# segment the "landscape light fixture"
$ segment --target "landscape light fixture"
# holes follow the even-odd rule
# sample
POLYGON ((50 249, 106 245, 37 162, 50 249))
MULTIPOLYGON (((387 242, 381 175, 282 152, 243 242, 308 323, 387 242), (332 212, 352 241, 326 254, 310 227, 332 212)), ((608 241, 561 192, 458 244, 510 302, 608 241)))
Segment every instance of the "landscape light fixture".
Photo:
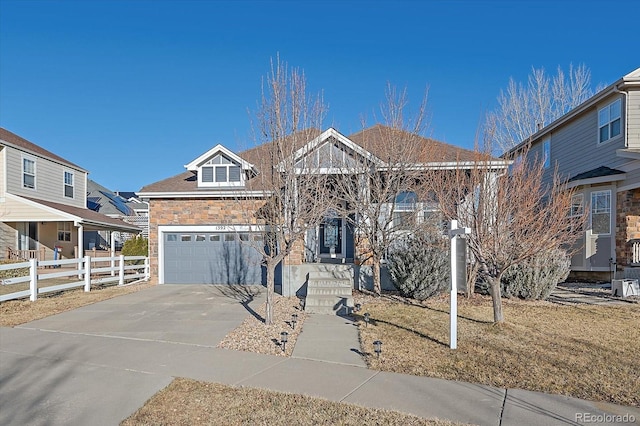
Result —
POLYGON ((297 313, 293 313, 291 319, 292 329, 296 330, 295 329, 295 327, 298 319, 298 315, 297 313))
POLYGON ((355 312, 359 312, 361 310, 362 306, 360 303, 356 303, 354 307, 355 312))
POLYGON ((364 317, 365 325, 367 328, 370 320, 370 315, 367 311, 367 313, 364 313, 364 317))
POLYGON ((382 342, 379 340, 377 340, 373 342, 374 348, 375 353, 376 353, 378 358, 380 357, 382 342))
POLYGON ((288 333, 285 331, 284 331, 280 333, 281 339, 281 344, 283 353, 284 352, 286 351, 286 344, 288 340, 288 333))

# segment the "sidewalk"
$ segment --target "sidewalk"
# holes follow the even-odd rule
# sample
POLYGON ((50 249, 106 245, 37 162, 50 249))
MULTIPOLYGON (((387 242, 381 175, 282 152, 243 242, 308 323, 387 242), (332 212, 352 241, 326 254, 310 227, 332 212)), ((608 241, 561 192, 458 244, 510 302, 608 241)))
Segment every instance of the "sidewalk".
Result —
MULTIPOLYGON (((309 316, 291 359, 215 348, 217 337, 246 315, 246 310, 235 301, 220 299, 208 288, 184 286, 168 287, 158 286, 13 328, 0 328, 0 425, 115 425, 134 412, 176 376, 239 386, 257 387, 292 393, 302 393, 331 400, 401 411, 427 418, 438 418, 483 425, 535 425, 576 424, 576 413, 597 415, 630 413, 640 420, 640 412, 637 408, 595 403, 559 396, 369 370, 358 364, 356 328, 343 318, 327 316, 309 316)), ((260 295, 252 303, 261 303, 260 295)))

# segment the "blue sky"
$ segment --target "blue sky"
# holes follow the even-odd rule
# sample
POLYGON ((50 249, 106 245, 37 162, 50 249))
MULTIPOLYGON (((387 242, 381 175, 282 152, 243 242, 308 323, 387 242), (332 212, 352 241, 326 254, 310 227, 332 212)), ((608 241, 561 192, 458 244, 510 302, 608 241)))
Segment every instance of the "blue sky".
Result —
POLYGON ((640 1, 547 0, 529 1, 236 1, 30 1, 0 0, 0 126, 5 128, 89 170, 91 178, 113 190, 133 190, 184 171, 183 166, 219 142, 235 151, 251 147, 249 110, 254 110, 260 94, 261 78, 268 72, 270 59, 279 53, 282 60, 305 71, 310 93, 322 91, 329 106, 326 127, 333 126, 346 135, 359 131, 363 115, 371 125, 382 101, 387 83, 406 88, 415 107, 429 86, 430 137, 464 147, 472 147, 478 124, 510 77, 523 82, 534 65, 555 73, 556 66, 585 63, 592 71, 592 82, 609 84, 639 66, 638 31, 631 17, 640 16, 640 1))

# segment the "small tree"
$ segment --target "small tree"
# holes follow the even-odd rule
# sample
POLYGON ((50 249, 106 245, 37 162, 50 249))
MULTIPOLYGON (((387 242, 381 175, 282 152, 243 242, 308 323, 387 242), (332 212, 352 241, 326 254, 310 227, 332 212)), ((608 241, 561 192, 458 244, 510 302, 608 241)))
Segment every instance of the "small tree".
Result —
MULTIPOLYGON (((260 253, 267 271, 267 286, 265 324, 270 325, 273 320, 273 298, 275 283, 275 269, 302 241, 307 230, 316 226, 331 203, 330 192, 324 175, 317 173, 311 164, 300 165, 296 153, 318 134, 326 109, 321 96, 313 98, 307 97, 305 75, 297 69, 291 68, 278 57, 276 61, 271 63, 271 71, 263 82, 262 95, 256 116, 256 147, 241 155, 257 167, 258 175, 252 179, 251 186, 262 192, 265 203, 256 211, 242 207, 248 221, 262 224, 264 229, 262 242, 251 241, 252 246, 260 253)), ((240 193, 237 201, 247 201, 240 193)))
POLYGON ((524 161, 514 163, 509 171, 496 169, 496 163, 486 153, 478 151, 476 160, 470 168, 460 165, 449 173, 434 175, 429 188, 437 192, 441 207, 448 218, 459 218, 462 225, 471 229, 471 234, 467 237, 468 247, 478 265, 479 278, 487 282, 492 297, 495 323, 504 322, 501 299, 501 282, 505 271, 514 265, 534 257, 537 253, 572 248, 580 233, 581 224, 586 220, 584 215, 578 218, 569 216, 573 189, 567 189, 559 177, 557 171, 553 173, 553 184, 545 185, 543 179, 545 169, 543 163, 535 161, 529 163, 524 161))
POLYGON ((343 216, 348 218, 355 230, 356 247, 361 251, 360 262, 372 262, 373 288, 376 295, 381 293, 380 267, 384 255, 397 240, 418 227, 417 211, 412 211, 418 201, 414 195, 423 172, 415 163, 426 159, 430 141, 420 135, 424 132, 424 121, 426 106, 426 94, 413 120, 407 120, 404 114, 408 101, 406 91, 397 92, 395 88, 388 86, 386 102, 381 109, 384 125, 378 125, 368 131, 355 134, 350 138, 374 155, 345 167, 336 183, 337 192, 347 206, 341 212, 343 216), (409 209, 405 214, 394 214, 401 204, 409 209))
MULTIPOLYGON (((148 256, 148 239, 139 234, 134 237, 126 240, 122 248, 121 254, 124 256, 148 256)), ((143 262, 141 260, 132 261, 133 264, 140 264, 143 262)))

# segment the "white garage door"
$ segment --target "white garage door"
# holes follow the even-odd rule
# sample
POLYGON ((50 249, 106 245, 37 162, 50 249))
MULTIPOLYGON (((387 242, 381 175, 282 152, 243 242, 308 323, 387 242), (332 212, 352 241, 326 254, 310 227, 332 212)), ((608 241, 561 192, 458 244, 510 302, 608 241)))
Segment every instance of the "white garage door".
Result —
POLYGON ((262 257, 254 247, 261 242, 262 234, 250 233, 220 232, 164 232, 163 237, 164 263, 164 283, 212 284, 262 284, 266 281, 264 269, 261 265, 262 257))

